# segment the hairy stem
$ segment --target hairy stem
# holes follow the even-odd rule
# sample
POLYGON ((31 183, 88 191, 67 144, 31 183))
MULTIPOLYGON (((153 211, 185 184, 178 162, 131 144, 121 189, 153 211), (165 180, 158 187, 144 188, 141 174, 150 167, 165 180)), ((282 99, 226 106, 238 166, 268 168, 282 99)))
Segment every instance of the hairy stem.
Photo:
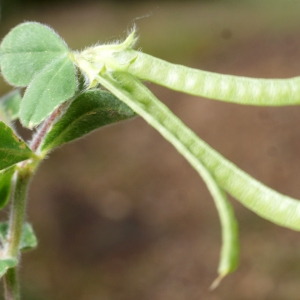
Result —
POLYGON ((17 172, 17 176, 16 181, 14 194, 12 203, 10 221, 9 225, 8 242, 8 246, 6 252, 6 256, 10 257, 14 257, 14 258, 18 256, 18 249, 20 240, 25 210, 26 197, 28 184, 32 174, 29 168, 25 167, 27 168, 22 169, 17 172))
POLYGON ((30 144, 30 147, 33 152, 36 152, 43 138, 48 131, 54 121, 59 114, 60 114, 62 106, 59 106, 58 108, 54 110, 52 114, 48 117, 40 128, 37 133, 32 140, 30 144))
MULTIPOLYGON (((19 254, 19 246, 21 238, 23 222, 24 220, 25 209, 27 190, 28 186, 32 173, 30 165, 19 170, 16 175, 16 181, 13 196, 11 209, 11 213, 9 223, 9 229, 7 237, 8 242, 5 255, 7 257, 18 258, 19 254)), ((5 300, 16 300, 20 299, 19 294, 19 290, 17 276, 17 272, 16 268, 11 268, 4 276, 5 296, 5 300)))
MULTIPOLYGON (((18 170, 16 173, 16 180, 14 186, 13 197, 12 201, 7 239, 8 242, 5 251, 5 256, 18 259, 19 255, 19 247, 21 239, 26 203, 26 199, 29 182, 36 168, 38 161, 25 161, 21 163, 20 162, 18 170)), ((56 108, 52 113, 44 122, 35 135, 30 143, 31 150, 36 153, 39 151, 39 147, 44 137, 53 123, 61 113, 67 106, 69 104, 63 104, 56 108)), ((17 268, 15 267, 9 269, 4 276, 5 300, 20 300, 19 287, 17 275, 17 268)))
POLYGON ((20 299, 19 294, 19 284, 18 284, 16 268, 12 268, 8 270, 4 277, 5 298, 5 300, 18 300, 20 299))

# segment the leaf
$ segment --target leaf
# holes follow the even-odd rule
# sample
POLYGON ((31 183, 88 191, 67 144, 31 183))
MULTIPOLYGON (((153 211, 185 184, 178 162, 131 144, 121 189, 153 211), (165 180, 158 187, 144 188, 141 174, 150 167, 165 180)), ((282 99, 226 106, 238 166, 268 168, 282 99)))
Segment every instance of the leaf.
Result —
MULTIPOLYGON (((36 247, 37 245, 37 239, 35 235, 31 225, 28 223, 24 223, 22 227, 21 239, 20 241, 19 250, 22 251, 27 251, 32 249, 36 247)), ((9 226, 8 222, 3 222, 1 223, 0 224, 0 240, 1 238, 3 244, 5 245, 6 243, 9 226)))
POLYGON ((12 29, 4 38, 0 46, 1 58, 1 67, 3 76, 11 85, 20 86, 27 86, 36 74, 41 71, 44 67, 59 57, 68 55, 68 50, 67 46, 57 34, 50 28, 39 23, 33 22, 25 22, 12 29))
POLYGON ((25 223, 24 225, 23 223, 21 239, 20 243, 19 248, 21 251, 27 251, 36 248, 38 243, 37 240, 36 236, 31 225, 29 223, 25 223))
POLYGON ((12 129, 0 121, 0 170, 7 168, 21 161, 34 157, 34 153, 29 149, 25 143, 21 140, 13 133, 12 129))
POLYGON ((1 277, 6 273, 9 268, 12 268, 16 266, 18 261, 16 260, 18 259, 12 258, 7 258, 3 259, 0 259, 0 277, 1 277))
POLYGON ((56 107, 74 95, 76 87, 75 69, 71 60, 69 51, 65 43, 49 28, 41 24, 33 22, 28 22, 20 25, 11 30, 6 36, 0 46, 1 56, 1 63, 2 73, 5 79, 11 84, 19 86, 24 86, 29 85, 25 93, 20 109, 20 119, 22 124, 28 128, 32 128, 37 125, 47 117, 56 107))
POLYGON ((20 106, 20 121, 25 127, 32 128, 37 125, 42 121, 58 106, 73 96, 75 92, 76 86, 75 70, 73 64, 67 55, 57 59, 48 64, 40 73, 35 76, 26 90, 20 106))
POLYGON ((105 91, 97 90, 91 90, 83 93, 76 98, 72 103, 65 114, 54 125, 46 136, 40 150, 50 150, 50 149, 71 141, 80 137, 100 127, 120 121, 133 117, 135 114, 129 107, 119 100, 113 95, 105 91))
POLYGON ((269 106, 279 106, 300 104, 300 77, 284 79, 260 79, 214 73, 195 69, 180 65, 170 63, 138 51, 130 50, 119 53, 115 53, 115 58, 121 63, 134 58, 127 71, 134 76, 142 80, 152 82, 174 90, 197 96, 234 103, 250 105, 269 106))
POLYGON ((192 132, 184 126, 182 122, 169 111, 166 106, 156 99, 154 95, 132 76, 125 73, 115 73, 119 81, 105 75, 98 78, 99 82, 113 93, 144 118, 147 122, 161 133, 187 160, 195 169, 203 179, 207 186, 215 202, 220 218, 222 229, 222 246, 218 271, 219 275, 218 279, 213 283, 212 288, 215 288, 222 278, 229 273, 235 270, 238 262, 238 251, 239 253, 237 222, 235 218, 230 204, 227 199, 225 194, 221 188, 216 183, 215 179, 203 163, 194 153, 191 141, 184 135, 192 132))
POLYGON ((7 203, 9 199, 11 190, 11 183, 12 177, 14 173, 15 169, 15 167, 14 166, 1 171, 0 172, 0 209, 4 207, 7 203))
POLYGON ((17 119, 18 117, 19 110, 21 99, 22 98, 21 95, 20 90, 17 89, 7 94, 0 98, 0 110, 3 111, 3 112, 5 116, 9 121, 13 121, 17 119))
POLYGON ((107 75, 98 78, 99 82, 140 115, 152 126, 160 132, 192 165, 198 162, 202 164, 212 175, 220 187, 226 191, 248 208, 260 216, 281 226, 300 231, 300 201, 281 194, 261 183, 240 169, 222 156, 203 141, 192 131, 188 128, 176 117, 171 113, 169 109, 156 99, 154 95, 129 74, 121 73, 114 73, 118 80, 114 80, 107 75), (170 133, 175 137, 173 141, 170 140, 170 133))

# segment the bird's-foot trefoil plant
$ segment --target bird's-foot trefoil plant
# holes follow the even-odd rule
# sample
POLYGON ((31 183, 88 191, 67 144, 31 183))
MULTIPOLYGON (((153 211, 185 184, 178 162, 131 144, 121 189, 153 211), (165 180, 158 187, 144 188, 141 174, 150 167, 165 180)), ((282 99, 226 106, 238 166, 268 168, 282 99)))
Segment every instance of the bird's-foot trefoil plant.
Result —
POLYGON ((219 154, 182 123, 175 115, 146 88, 141 81, 149 81, 180 92, 213 99, 241 104, 273 106, 293 105, 300 104, 300 78, 282 79, 256 79, 212 73, 172 64, 133 49, 136 39, 135 30, 131 31, 125 41, 91 47, 79 52, 70 50, 63 40, 50 28, 35 22, 26 22, 12 29, 4 38, 0 46, 0 62, 2 75, 7 82, 17 88, 0 99, 0 204, 2 208, 10 201, 10 216, 8 222, 0 224, 1 249, 0 254, 0 274, 3 278, 5 289, 5 299, 20 299, 17 275, 17 270, 21 252, 35 247, 37 243, 32 228, 24 218, 28 185, 40 162, 55 148, 80 137, 100 127, 139 115, 153 127, 183 155, 205 182, 215 203, 220 219, 222 231, 222 246, 218 271, 219 275, 210 288, 215 288, 224 276, 235 270, 238 260, 238 234, 237 225, 232 208, 226 197, 228 193, 258 215, 279 225, 295 230, 300 230, 300 202, 275 191, 256 180, 219 154), (13 123, 17 118, 24 127, 34 130, 31 142, 24 142, 16 132, 13 123), (25 88, 23 95, 20 88, 25 88))

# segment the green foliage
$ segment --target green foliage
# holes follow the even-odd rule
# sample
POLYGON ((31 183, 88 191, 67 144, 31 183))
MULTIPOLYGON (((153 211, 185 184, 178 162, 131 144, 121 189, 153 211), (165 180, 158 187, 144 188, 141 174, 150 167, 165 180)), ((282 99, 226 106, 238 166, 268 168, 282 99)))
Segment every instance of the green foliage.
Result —
MULTIPOLYGON (((243 104, 276 106, 296 104, 300 104, 300 77, 288 79, 256 79, 211 73, 169 63, 132 49, 136 39, 134 31, 121 43, 91 47, 81 52, 70 52, 64 42, 49 27, 33 22, 27 22, 16 27, 4 38, 0 46, 1 56, 0 60, 3 77, 13 86, 28 86, 20 103, 20 94, 18 90, 0 99, 0 116, 3 120, 0 124, 0 191, 0 208, 8 202, 11 188, 15 187, 11 211, 10 223, 0 224, 0 236, 2 240, 4 257, 0 262, 0 275, 17 265, 18 251, 34 248, 38 243, 30 225, 23 222, 27 187, 29 181, 39 162, 54 148, 79 138, 100 127, 133 117, 137 113, 171 143, 199 174, 206 184, 216 205, 222 228, 222 246, 218 271, 219 275, 211 287, 215 288, 223 277, 237 268, 239 250, 237 222, 230 204, 226 196, 226 191, 248 208, 264 218, 282 226, 300 231, 300 202, 273 190, 256 180, 223 157, 203 141, 192 131, 188 128, 139 81, 147 80, 181 92, 213 99, 243 104), (25 127, 32 128, 40 124, 29 146, 17 137, 8 125, 18 118, 25 127), (11 185, 13 174, 16 174, 16 185, 11 185)), ((10 286, 15 291, 16 282, 13 278, 10 286)))
POLYGON ((7 203, 9 199, 11 189, 11 185, 12 177, 14 173, 15 169, 15 167, 14 166, 1 171, 0 172, 0 209, 4 207, 7 203))
POLYGON ((12 85, 17 86, 28 86, 34 76, 44 69, 49 64, 60 57, 66 57, 68 54, 68 49, 65 43, 50 28, 34 22, 27 22, 17 26, 8 33, 3 40, 0 47, 1 59, 1 68, 3 77, 12 85))
MULTIPOLYGON (((33 249, 37 246, 37 239, 35 235, 31 225, 27 222, 23 224, 22 229, 21 238, 19 246, 20 251, 27 251, 33 249)), ((0 240, 2 241, 2 245, 6 243, 9 226, 8 222, 4 222, 0 223, 0 240)))
POLYGON ((12 129, 2 122, 0 122, 0 170, 7 168, 21 161, 34 157, 34 155, 24 142, 17 137, 13 132, 12 129))
POLYGON ((37 247, 38 242, 32 227, 29 223, 25 223, 24 225, 23 223, 21 239, 19 246, 19 249, 22 251, 28 251, 33 249, 37 247))
MULTIPOLYGON (((22 227, 21 239, 19 245, 19 250, 21 251, 25 251, 30 250, 36 247, 37 245, 37 240, 32 228, 30 224, 28 223, 24 223, 22 227)), ((13 257, 6 257, 0 259, 0 277, 2 277, 8 270, 8 269, 12 268, 16 266, 18 262, 18 259, 13 257)), ((6 222, 2 222, 4 223, 0 223, 0 237, 1 243, 4 247, 7 245, 8 241, 9 224, 6 222)))
POLYGON ((79 95, 72 103, 65 114, 56 122, 46 136, 41 147, 42 151, 48 150, 78 138, 100 127, 130 118, 135 115, 133 111, 109 92, 98 90, 89 90, 91 91, 86 91, 79 95))
POLYGON ((13 121, 17 119, 18 119, 19 110, 21 99, 22 98, 20 92, 20 90, 16 89, 0 98, 0 117, 2 114, 3 119, 9 121, 13 121))
POLYGON ((16 266, 18 262, 17 259, 13 258, 6 258, 4 259, 0 259, 0 277, 1 277, 6 273, 9 268, 12 268, 16 266))
POLYGON ((67 56, 57 59, 47 65, 38 75, 34 77, 31 83, 27 89, 22 100, 20 110, 20 120, 25 127, 32 128, 37 125, 42 121, 58 106, 74 95, 76 87, 75 74, 74 66, 67 56))
POLYGON ((51 29, 38 23, 28 22, 15 27, 3 40, 0 47, 1 55, 1 67, 4 78, 11 84, 17 86, 29 86, 26 91, 20 109, 20 120, 25 127, 32 128, 37 125, 47 117, 57 106, 73 96, 76 88, 75 71, 67 46, 51 29))

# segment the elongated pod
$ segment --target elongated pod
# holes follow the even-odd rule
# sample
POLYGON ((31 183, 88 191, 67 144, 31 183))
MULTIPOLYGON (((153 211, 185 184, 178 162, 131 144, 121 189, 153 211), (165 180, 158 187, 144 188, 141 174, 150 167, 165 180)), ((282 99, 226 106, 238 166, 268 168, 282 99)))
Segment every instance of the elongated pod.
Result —
POLYGON ((173 122, 177 122, 177 118, 160 102, 156 99, 154 95, 132 76, 124 73, 114 73, 118 79, 120 75, 120 84, 114 79, 105 74, 98 78, 99 82, 113 93, 139 114, 151 125, 156 129, 183 155, 202 177, 208 188, 215 202, 219 215, 222 228, 222 246, 218 271, 219 276, 214 282, 211 287, 212 289, 217 286, 220 280, 229 273, 235 270, 238 260, 238 251, 239 253, 237 223, 231 206, 226 197, 225 193, 217 184, 214 178, 211 174, 197 157, 195 157, 188 144, 185 144, 180 136, 181 132, 174 131, 173 122), (166 117, 168 125, 160 121, 166 117))
POLYGON ((192 131, 183 124, 165 105, 158 101, 150 91, 131 76, 125 73, 115 73, 119 83, 109 79, 109 75, 103 75, 98 81, 112 92, 146 120, 149 124, 156 128, 166 139, 172 142, 173 146, 194 166, 199 161, 212 175, 220 187, 226 191, 248 208, 264 218, 284 227, 300 231, 300 201, 281 194, 259 182, 226 159, 204 142, 192 131), (128 96, 124 98, 124 91, 127 91, 128 96), (122 92, 118 91, 122 87, 122 92))
POLYGON ((300 104, 300 77, 296 77, 287 79, 259 79, 228 75, 224 75, 195 69, 170 63, 146 54, 132 50, 128 50, 121 53, 116 54, 116 58, 121 62, 128 61, 134 57, 135 59, 128 69, 128 72, 140 79, 152 82, 180 92, 212 99, 241 104, 265 106, 279 106, 300 104))

